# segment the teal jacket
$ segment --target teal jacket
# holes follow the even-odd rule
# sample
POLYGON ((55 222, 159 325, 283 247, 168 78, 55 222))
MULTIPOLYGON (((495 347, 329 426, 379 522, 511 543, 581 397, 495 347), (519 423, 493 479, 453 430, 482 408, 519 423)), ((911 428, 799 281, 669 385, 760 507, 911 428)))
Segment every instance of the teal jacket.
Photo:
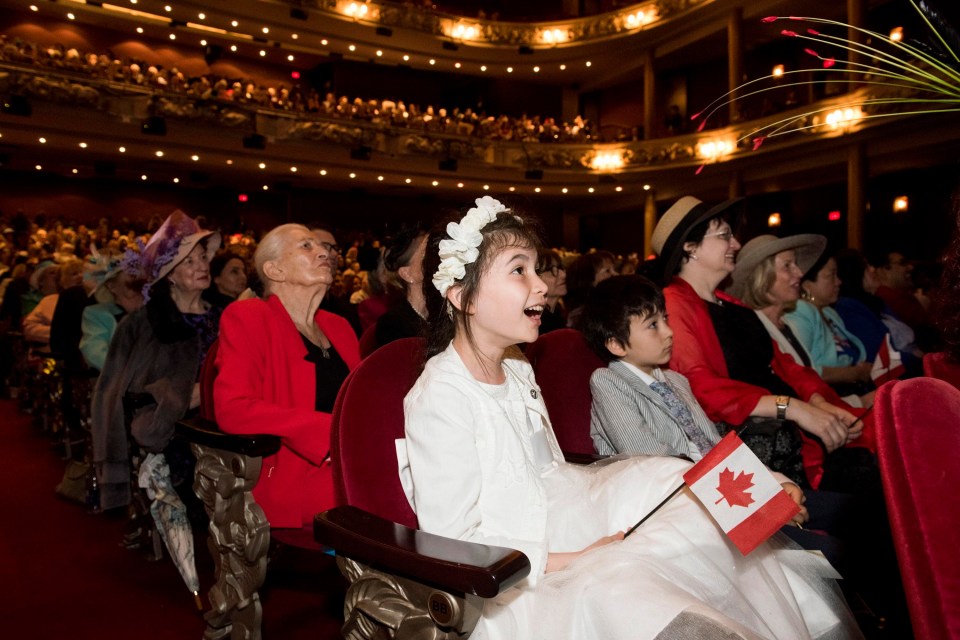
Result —
POLYGON ((831 306, 824 307, 821 312, 816 306, 804 300, 799 300, 795 310, 784 315, 784 320, 804 347, 811 359, 812 366, 821 376, 824 367, 844 367, 864 362, 866 358, 866 351, 863 344, 854 334, 847 330, 841 318, 831 306), (835 333, 850 342, 859 354, 855 361, 850 355, 837 353, 835 333))

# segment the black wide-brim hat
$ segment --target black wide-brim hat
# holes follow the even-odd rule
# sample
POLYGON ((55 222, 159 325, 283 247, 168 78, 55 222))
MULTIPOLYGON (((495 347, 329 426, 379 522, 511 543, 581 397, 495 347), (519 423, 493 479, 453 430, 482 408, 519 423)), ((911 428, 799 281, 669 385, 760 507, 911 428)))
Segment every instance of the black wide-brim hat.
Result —
POLYGON ((682 255, 682 248, 691 230, 699 224, 730 210, 741 211, 746 199, 741 197, 728 200, 711 206, 692 196, 684 196, 670 207, 657 224, 651 238, 651 246, 660 258, 664 266, 664 275, 667 281, 672 277, 682 255))

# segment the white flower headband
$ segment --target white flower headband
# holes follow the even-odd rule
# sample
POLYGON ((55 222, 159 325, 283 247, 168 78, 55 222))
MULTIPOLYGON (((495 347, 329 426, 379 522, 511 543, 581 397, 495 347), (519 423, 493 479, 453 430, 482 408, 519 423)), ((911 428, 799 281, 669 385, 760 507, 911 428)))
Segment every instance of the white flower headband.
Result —
POLYGON ((465 277, 465 265, 475 262, 479 255, 478 248, 483 240, 481 230, 489 223, 495 220, 498 213, 508 210, 506 206, 490 196, 485 196, 475 200, 476 207, 470 209, 459 223, 451 222, 447 225, 446 231, 449 238, 441 240, 439 244, 439 255, 442 261, 432 279, 433 283, 443 297, 454 282, 465 277))

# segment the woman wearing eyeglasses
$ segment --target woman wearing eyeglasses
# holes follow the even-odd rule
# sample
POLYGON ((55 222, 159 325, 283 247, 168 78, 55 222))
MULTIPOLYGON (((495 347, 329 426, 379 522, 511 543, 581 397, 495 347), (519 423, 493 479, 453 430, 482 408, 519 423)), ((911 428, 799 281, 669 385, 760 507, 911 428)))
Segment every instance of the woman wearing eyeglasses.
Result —
POLYGON ((558 329, 566 327, 567 322, 566 311, 562 298, 567 292, 567 277, 565 267, 561 257, 556 251, 551 250, 540 253, 537 268, 537 272, 548 288, 546 296, 546 307, 541 317, 540 335, 558 329))

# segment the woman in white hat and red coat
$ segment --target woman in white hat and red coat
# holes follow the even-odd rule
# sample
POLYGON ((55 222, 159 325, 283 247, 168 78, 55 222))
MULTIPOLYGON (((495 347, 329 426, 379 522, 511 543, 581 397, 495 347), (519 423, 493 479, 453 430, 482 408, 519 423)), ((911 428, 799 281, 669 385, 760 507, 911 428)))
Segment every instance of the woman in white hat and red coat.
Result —
MULTIPOLYGON (((220 311, 202 299, 201 294, 211 283, 209 263, 221 242, 219 233, 199 228, 196 222, 181 211, 174 211, 139 252, 129 251, 123 262, 127 271, 140 274, 147 282, 144 288, 145 305, 124 318, 118 325, 110 345, 95 391, 92 409, 94 462, 97 470, 102 509, 125 506, 130 501, 129 482, 130 461, 125 427, 124 398, 128 399, 128 409, 134 409, 130 430, 135 442, 149 453, 165 452, 173 437, 176 423, 191 408, 199 405, 198 373, 206 351, 218 336, 220 311)), ((193 480, 189 456, 179 451, 167 456, 174 485, 193 480)))

